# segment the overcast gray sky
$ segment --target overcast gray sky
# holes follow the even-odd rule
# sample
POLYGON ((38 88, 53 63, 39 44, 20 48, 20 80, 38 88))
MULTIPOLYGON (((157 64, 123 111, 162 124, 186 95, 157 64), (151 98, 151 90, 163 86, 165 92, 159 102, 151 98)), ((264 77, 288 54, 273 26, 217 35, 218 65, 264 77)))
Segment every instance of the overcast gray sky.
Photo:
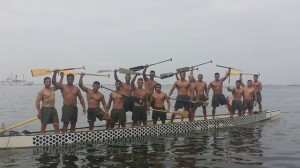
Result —
MULTIPOLYGON (((235 67, 251 73, 261 73, 260 80, 265 84, 281 84, 300 83, 299 74, 300 70, 299 66, 300 60, 299 54, 300 34, 300 0, 295 0, 144 0, 0 0, 0 49, 1 63, 0 80, 4 80, 12 73, 20 76, 25 75, 26 80, 41 84, 43 77, 31 77, 30 69, 47 68, 52 69, 74 67, 85 65, 88 73, 94 73, 98 70, 124 68, 158 62, 172 57, 174 61, 152 66, 149 70, 155 70, 158 75, 162 73, 173 72, 178 68, 202 63, 213 59, 213 63, 200 67, 196 74, 203 73, 205 81, 212 81, 214 72, 226 73, 224 68, 216 68, 216 64, 235 67)), ((114 83, 113 78, 86 77, 84 82, 88 83, 99 79, 101 83, 114 83)), ((164 84, 174 83, 175 77, 158 81, 164 84)), ((123 75, 119 77, 124 80, 123 75)))

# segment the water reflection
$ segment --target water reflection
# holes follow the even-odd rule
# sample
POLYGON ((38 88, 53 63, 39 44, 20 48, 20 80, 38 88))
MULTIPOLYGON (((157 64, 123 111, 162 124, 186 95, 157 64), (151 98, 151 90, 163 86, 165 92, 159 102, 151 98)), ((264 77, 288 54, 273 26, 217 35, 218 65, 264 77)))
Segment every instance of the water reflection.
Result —
POLYGON ((241 165, 241 167, 249 165, 254 165, 258 166, 263 165, 259 158, 263 155, 260 140, 262 130, 260 126, 252 125, 245 125, 247 126, 203 131, 199 131, 182 134, 171 135, 167 135, 156 137, 144 137, 125 139, 102 143, 92 143, 67 145, 58 147, 46 147, 36 148, 34 153, 40 156, 36 159, 42 166, 57 166, 61 162, 64 167, 140 167, 223 167, 241 165))

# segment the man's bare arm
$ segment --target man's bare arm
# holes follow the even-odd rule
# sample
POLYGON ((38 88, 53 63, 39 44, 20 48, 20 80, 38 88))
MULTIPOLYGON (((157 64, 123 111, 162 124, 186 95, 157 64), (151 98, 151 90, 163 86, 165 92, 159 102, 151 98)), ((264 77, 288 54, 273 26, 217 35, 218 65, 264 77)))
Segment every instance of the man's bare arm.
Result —
POLYGON ((78 88, 77 96, 78 94, 79 99, 83 109, 83 113, 85 114, 86 113, 86 109, 84 99, 82 95, 80 90, 78 88))
POLYGON ((223 82, 230 76, 231 68, 229 68, 229 69, 225 76, 223 78, 219 79, 223 82))
POLYGON ((165 93, 165 98, 167 102, 167 111, 170 111, 171 103, 169 98, 165 93))
POLYGON ((241 86, 244 87, 245 86, 242 80, 242 75, 244 74, 240 73, 240 78, 239 79, 241 83, 241 86))
POLYGON ((81 73, 80 76, 79 82, 79 86, 84 92, 88 92, 88 88, 83 85, 83 77, 85 74, 86 73, 81 73))
POLYGON ((40 103, 43 97, 43 90, 39 91, 39 92, 36 99, 36 109, 38 113, 37 112, 37 116, 40 120, 41 118, 41 110, 40 103))
POLYGON ((117 75, 117 71, 119 70, 115 69, 114 72, 114 77, 115 81, 119 80, 118 76, 117 75))
POLYGON ((135 74, 135 75, 131 81, 131 88, 134 92, 135 88, 136 88, 134 83, 138 74, 135 74))
POLYGON ((146 64, 142 74, 143 74, 143 78, 146 82, 148 79, 148 77, 146 75, 146 71, 148 67, 148 64, 146 64))
POLYGON ((57 83, 56 79, 57 73, 60 71, 57 69, 55 69, 53 73, 52 82, 53 85, 58 89, 62 89, 62 83, 57 83))
POLYGON ((169 97, 173 94, 173 90, 174 91, 176 87, 177 81, 173 84, 173 85, 169 93, 169 97))
POLYGON ((112 100, 112 94, 111 92, 109 99, 108 104, 107 102, 105 109, 105 111, 107 114, 111 106, 112 100))

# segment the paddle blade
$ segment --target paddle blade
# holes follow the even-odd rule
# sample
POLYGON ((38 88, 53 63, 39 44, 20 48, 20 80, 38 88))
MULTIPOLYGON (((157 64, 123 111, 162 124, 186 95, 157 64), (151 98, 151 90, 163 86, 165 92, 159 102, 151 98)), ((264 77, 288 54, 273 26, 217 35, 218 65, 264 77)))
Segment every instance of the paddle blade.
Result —
POLYGON ((181 68, 175 70, 179 73, 182 71, 186 72, 190 70, 190 67, 185 67, 181 68))
POLYGON ((35 69, 31 70, 32 77, 40 76, 52 74, 50 73, 54 72, 50 69, 35 69))
POLYGON ((141 70, 145 68, 145 66, 139 66, 135 67, 129 68, 130 69, 128 70, 137 71, 141 70))
MULTIPOLYGON (((237 76, 241 74, 239 72, 231 71, 230 74, 230 76, 237 76)), ((227 73, 227 72, 226 71, 226 73, 227 73)))
POLYGON ((123 68, 119 68, 119 73, 126 74, 132 74, 132 75, 137 73, 134 71, 123 68))
POLYGON ((174 76, 174 73, 167 73, 163 74, 160 74, 160 78, 163 79, 174 76))

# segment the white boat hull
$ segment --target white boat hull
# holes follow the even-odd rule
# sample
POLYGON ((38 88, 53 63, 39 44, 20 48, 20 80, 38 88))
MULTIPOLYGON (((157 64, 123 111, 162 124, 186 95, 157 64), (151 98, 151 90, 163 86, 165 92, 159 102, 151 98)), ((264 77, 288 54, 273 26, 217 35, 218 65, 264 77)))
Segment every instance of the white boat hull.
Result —
POLYGON ((18 136, 12 136, 0 137, 0 149, 13 148, 21 148, 39 146, 49 146, 85 142, 99 142, 122 139, 123 138, 137 137, 148 136, 156 136, 168 134, 180 133, 184 133, 199 130, 206 130, 212 128, 217 128, 235 126, 247 124, 262 121, 276 116, 281 112, 278 110, 272 110, 264 113, 260 113, 253 115, 248 115, 239 117, 229 118, 229 115, 219 115, 213 120, 209 116, 207 120, 203 120, 203 117, 196 117, 194 122, 187 122, 186 118, 182 123, 180 119, 176 119, 174 124, 164 124, 135 127, 130 127, 130 125, 126 125, 129 127, 123 128, 111 129, 107 130, 103 127, 95 127, 94 131, 88 131, 88 128, 77 128, 77 132, 72 133, 48 134, 43 135, 35 133, 30 135, 18 136))

